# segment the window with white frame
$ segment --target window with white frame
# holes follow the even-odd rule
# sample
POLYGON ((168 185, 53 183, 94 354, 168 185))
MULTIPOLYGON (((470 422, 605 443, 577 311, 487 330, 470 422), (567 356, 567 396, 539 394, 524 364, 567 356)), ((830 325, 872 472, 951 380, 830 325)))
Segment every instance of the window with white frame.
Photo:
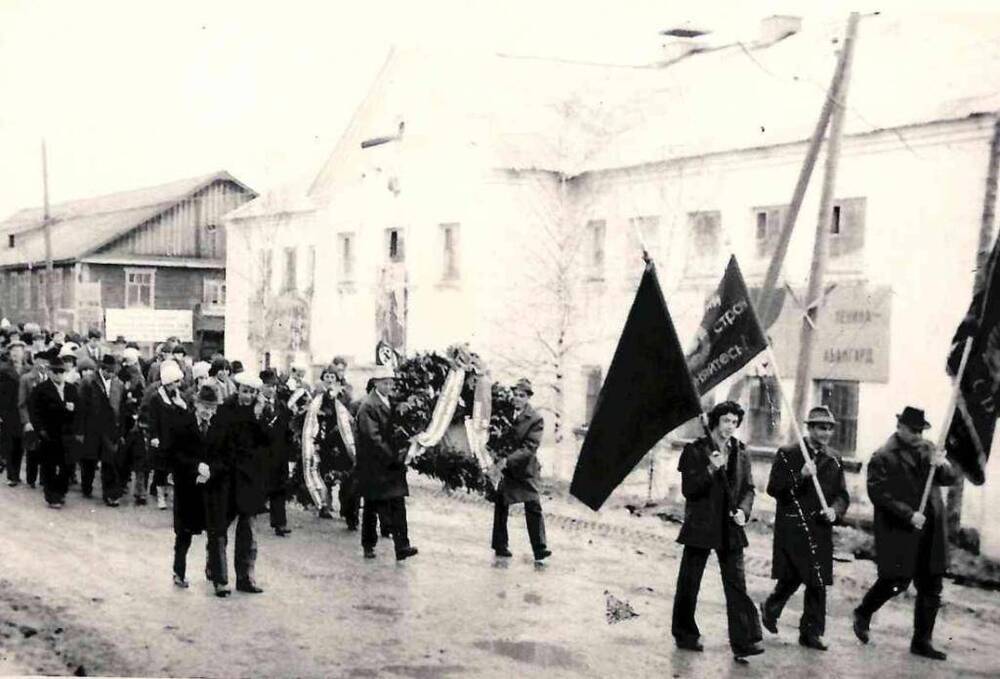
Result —
POLYGON ((605 220, 599 219, 594 219, 587 222, 587 241, 588 249, 587 260, 589 272, 589 276, 593 279, 600 279, 604 277, 605 257, 606 225, 605 220))
POLYGON ((125 308, 153 308, 155 297, 155 269, 139 269, 125 268, 125 308))
POLYGON ((721 213, 717 211, 700 211, 687 214, 690 232, 690 246, 686 266, 689 274, 713 274, 717 272, 705 269, 714 263, 718 257, 721 245, 721 213))
POLYGON ((459 279, 460 275, 459 264, 459 224, 455 223, 441 224, 443 265, 442 268, 442 279, 448 281, 453 281, 459 279))
POLYGON ((283 292, 291 292, 297 290, 297 248, 293 247, 287 247, 284 249, 285 259, 285 263, 283 284, 282 288, 283 292))
MULTIPOLYGON (((660 216, 640 216, 629 219, 629 235, 631 241, 636 248, 644 244, 650 256, 655 258, 658 253, 660 236, 660 216), (641 234, 643 243, 639 243, 636 234, 641 234)), ((629 260, 634 253, 638 257, 642 253, 638 251, 626 253, 626 259, 629 260)))
POLYGON ((338 245, 339 277, 341 281, 348 281, 353 280, 355 256, 355 242, 353 233, 340 233, 338 236, 338 245))
POLYGON ((203 281, 203 296, 202 313, 212 315, 224 313, 226 301, 226 281, 222 278, 205 278, 203 281))
POLYGON ((787 212, 788 206, 768 206, 755 208, 753 212, 754 218, 754 232, 755 252, 758 257, 766 257, 771 255, 775 250, 787 212))
POLYGON ((389 261, 394 262, 403 262, 405 258, 404 236, 403 229, 396 227, 386 229, 386 250, 389 261))

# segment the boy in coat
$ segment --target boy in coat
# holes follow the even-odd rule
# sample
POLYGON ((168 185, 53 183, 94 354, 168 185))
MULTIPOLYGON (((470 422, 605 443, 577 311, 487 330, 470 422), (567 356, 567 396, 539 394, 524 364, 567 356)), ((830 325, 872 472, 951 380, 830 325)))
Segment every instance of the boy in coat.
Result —
POLYGON ((497 557, 510 557, 507 523, 510 504, 523 503, 528 536, 536 561, 541 561, 551 555, 551 551, 547 548, 544 522, 540 500, 540 466, 536 455, 544 432, 544 419, 531 406, 529 402, 533 392, 529 379, 521 378, 512 390, 515 410, 512 423, 517 445, 509 455, 499 461, 502 477, 496 493, 492 538, 492 547, 497 557))
POLYGON ((912 580, 917 592, 914 615, 914 630, 910 647, 911 653, 932 659, 945 660, 947 655, 932 646, 932 634, 941 600, 942 578, 948 566, 946 517, 939 489, 933 488, 924 512, 918 512, 927 476, 933 472, 935 486, 949 486, 959 479, 942 452, 923 438, 923 431, 930 427, 923 410, 908 406, 897 417, 897 429, 882 448, 875 452, 868 465, 867 489, 874 508, 875 542, 878 578, 853 613, 855 634, 862 643, 868 643, 871 618, 888 600, 906 590, 912 580))
POLYGON ((374 388, 360 407, 357 414, 357 461, 356 470, 359 490, 364 500, 361 537, 365 558, 376 558, 374 549, 378 539, 377 524, 390 528, 398 561, 417 555, 418 550, 409 543, 405 501, 408 491, 406 480, 406 450, 398 451, 392 448, 392 409, 390 400, 394 391, 394 372, 390 366, 377 366, 373 376, 374 388))
POLYGON ((799 628, 799 644, 822 652, 828 648, 824 640, 826 609, 826 586, 832 585, 833 524, 845 514, 850 501, 842 465, 829 445, 837 421, 827 406, 811 408, 806 422, 807 434, 805 441, 809 456, 805 459, 798 443, 779 448, 770 472, 767 493, 776 499, 772 565, 772 576, 777 582, 774 590, 761 606, 762 624, 770 632, 777 633, 777 621, 786 603, 801 585, 805 584, 804 606, 799 628), (823 512, 812 479, 814 475, 817 479, 828 504, 827 510, 823 512))
POLYGON ((720 566, 726 603, 729 639, 734 656, 738 659, 763 653, 761 628, 756 606, 747 593, 745 581, 744 550, 748 543, 743 526, 749 521, 755 493, 749 457, 744 444, 733 435, 743 420, 744 412, 737 402, 725 401, 715 406, 708 415, 709 434, 690 443, 683 449, 678 468, 682 475, 682 492, 686 500, 684 519, 677 541, 684 546, 675 592, 672 621, 672 633, 678 648, 701 652, 700 632, 695 620, 695 610, 702 577, 709 554, 714 550, 720 566))

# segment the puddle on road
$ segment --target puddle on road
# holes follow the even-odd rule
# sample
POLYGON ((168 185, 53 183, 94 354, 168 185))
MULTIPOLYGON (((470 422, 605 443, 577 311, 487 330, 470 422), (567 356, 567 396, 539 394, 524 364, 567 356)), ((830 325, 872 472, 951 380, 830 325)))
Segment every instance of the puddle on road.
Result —
POLYGON ((478 649, 490 652, 504 657, 539 666, 549 668, 578 669, 584 666, 573 653, 557 645, 542 642, 493 640, 476 642, 472 645, 478 649))

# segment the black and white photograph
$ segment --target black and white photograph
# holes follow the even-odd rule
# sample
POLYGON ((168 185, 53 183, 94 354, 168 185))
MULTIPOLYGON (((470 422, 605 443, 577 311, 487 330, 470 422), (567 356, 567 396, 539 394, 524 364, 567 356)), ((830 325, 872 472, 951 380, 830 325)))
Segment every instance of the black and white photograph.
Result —
POLYGON ((246 1, 0 0, 0 677, 388 678, 932 678, 1000 676, 1000 433, 1000 4, 983 1, 604 0, 246 1))

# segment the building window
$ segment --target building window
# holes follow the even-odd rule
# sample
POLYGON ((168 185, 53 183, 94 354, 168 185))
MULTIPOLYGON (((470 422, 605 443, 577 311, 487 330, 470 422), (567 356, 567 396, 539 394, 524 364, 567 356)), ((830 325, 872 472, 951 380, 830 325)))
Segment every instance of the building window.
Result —
POLYGON ((755 250, 757 257, 765 257, 771 255, 775 250, 781 231, 788 206, 754 207, 755 231, 754 235, 755 243, 755 250))
POLYGON ((211 278, 205 278, 203 281, 203 294, 202 313, 211 315, 220 314, 224 314, 226 301, 226 283, 225 279, 211 278))
POLYGON ((834 202, 830 223, 829 254, 832 257, 842 256, 861 251, 864 247, 866 198, 853 198, 851 199, 841 199, 834 202))
POLYGON ((316 260, 316 246, 309 246, 308 251, 308 291, 311 293, 315 288, 316 260))
POLYGON ((456 223, 441 224, 443 261, 442 274, 442 280, 456 280, 460 277, 459 268, 459 225, 456 223))
POLYGON ((816 382, 816 397, 815 401, 819 404, 828 406, 833 413, 838 422, 831 445, 843 454, 848 455, 853 455, 857 446, 857 427, 859 392, 859 382, 853 381, 822 380, 816 382))
POLYGON ((746 379, 750 380, 748 417, 749 423, 749 442, 758 445, 777 445, 780 434, 781 416, 781 402, 778 381, 772 376, 753 376, 746 379))
POLYGON ((216 257, 218 254, 218 227, 214 224, 209 224, 204 226, 202 246, 203 256, 210 257, 216 257))
POLYGON ((404 239, 402 229, 398 228, 390 228, 386 230, 386 242, 389 261, 394 262, 403 262, 405 258, 404 243, 404 239))
POLYGON ((689 273, 696 274, 712 274, 717 273, 706 269, 714 263, 719 254, 721 242, 720 232, 721 228, 721 213, 717 211, 707 211, 688 213, 688 219, 691 236, 690 255, 687 259, 687 268, 689 273))
POLYGON ((59 268, 54 268, 52 272, 52 279, 51 283, 52 287, 53 309, 58 309, 63 308, 63 269, 59 268))
POLYGON ((586 381, 585 424, 589 425, 595 413, 603 381, 602 368, 594 366, 590 366, 583 369, 586 381))
POLYGON ((14 248, 15 246, 15 234, 8 234, 8 247, 10 248, 14 248))
POLYGON ((272 258, 273 254, 271 249, 261 249, 259 256, 260 259, 258 272, 260 277, 259 282, 258 296, 262 299, 267 297, 270 293, 272 288, 272 258))
POLYGON ((604 276, 605 254, 606 226, 605 220, 590 220, 587 224, 588 262, 591 279, 602 279, 604 276))
POLYGON ((338 248, 340 264, 340 279, 345 281, 353 279, 355 250, 354 249, 354 235, 351 233, 342 233, 338 235, 338 248))
POLYGON ((297 249, 294 247, 286 247, 284 250, 285 258, 284 278, 282 292, 292 292, 297 290, 297 249))
POLYGON ((125 289, 125 308, 153 308, 155 296, 155 270, 149 269, 137 269, 125 268, 125 275, 126 282, 125 289))

